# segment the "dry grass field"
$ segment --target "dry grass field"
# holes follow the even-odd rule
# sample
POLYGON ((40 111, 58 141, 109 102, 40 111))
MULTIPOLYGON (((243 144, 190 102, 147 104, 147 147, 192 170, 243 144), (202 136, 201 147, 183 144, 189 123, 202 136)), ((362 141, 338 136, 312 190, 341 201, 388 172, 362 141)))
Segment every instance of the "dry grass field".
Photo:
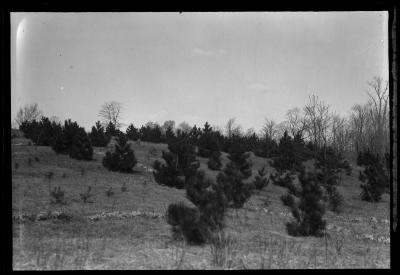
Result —
MULTIPOLYGON (((153 179, 151 167, 154 160, 161 157, 161 151, 167 149, 166 144, 132 143, 138 163, 133 174, 125 174, 106 171, 101 162, 106 148, 94 148, 94 160, 89 162, 74 160, 65 155, 56 155, 51 148, 29 145, 29 140, 15 137, 12 141, 12 191, 13 223, 13 269, 19 270, 90 269, 237 269, 314 268, 390 268, 389 217, 389 194, 384 194, 382 203, 370 203, 361 201, 359 197, 360 190, 357 167, 350 176, 343 175, 340 191, 345 197, 344 211, 339 215, 329 211, 324 215, 327 222, 327 237, 291 237, 286 233, 285 222, 291 220, 291 215, 280 200, 280 195, 286 192, 284 188, 271 184, 251 197, 242 209, 228 211, 226 219, 225 242, 221 245, 187 246, 184 242, 171 240, 170 227, 163 217, 169 203, 186 200, 184 191, 158 185, 153 179), (60 187, 65 193, 65 204, 51 204, 49 188, 60 187), (84 203, 79 194, 86 192, 90 185, 93 196, 84 203), (110 187, 113 194, 106 195, 110 187)), ((271 171, 266 159, 252 156, 254 173, 264 165, 271 171)), ((200 159, 202 168, 212 176, 217 173, 207 170, 206 159, 200 159)), ((226 154, 223 158, 226 164, 226 154)))

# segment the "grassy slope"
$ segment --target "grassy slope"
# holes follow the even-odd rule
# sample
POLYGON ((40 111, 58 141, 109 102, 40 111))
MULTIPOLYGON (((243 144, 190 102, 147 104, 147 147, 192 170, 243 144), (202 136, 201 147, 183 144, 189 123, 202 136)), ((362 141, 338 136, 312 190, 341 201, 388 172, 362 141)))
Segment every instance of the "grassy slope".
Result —
MULTIPOLYGON (((375 240, 357 239, 358 235, 367 234, 389 237, 389 225, 385 220, 389 220, 389 195, 385 194, 381 203, 373 204, 361 201, 359 195, 358 171, 354 171, 352 176, 344 176, 339 191, 345 196, 346 206, 344 212, 338 215, 327 211, 326 217, 330 238, 295 238, 288 236, 285 230, 285 222, 290 220, 290 214, 280 201, 279 196, 285 193, 285 189, 271 184, 265 189, 253 195, 243 208, 237 211, 230 210, 226 217, 227 231, 236 241, 222 254, 228 259, 220 266, 212 262, 217 256, 209 245, 187 247, 181 242, 171 240, 169 226, 163 218, 135 217, 122 219, 114 218, 92 221, 86 217, 103 212, 139 210, 149 212, 164 213, 169 203, 181 200, 186 201, 183 191, 157 185, 148 169, 156 158, 161 156, 161 150, 166 150, 166 144, 144 143, 132 145, 139 163, 134 174, 110 173, 100 164, 105 148, 95 148, 94 161, 88 162, 73 160, 63 155, 57 155, 48 147, 27 146, 27 139, 17 138, 12 140, 12 160, 13 168, 12 187, 13 215, 61 210, 72 214, 73 218, 70 222, 52 220, 20 223, 13 222, 14 269, 115 269, 224 268, 313 268, 390 267, 390 245, 375 240), (44 175, 49 172, 54 172, 51 186, 59 186, 66 191, 67 205, 51 205, 48 189, 49 182, 44 175), (93 187, 93 203, 84 204, 78 195, 85 191, 89 185, 93 187), (110 186, 116 194, 108 198, 105 192, 110 186), (150 156, 149 151, 154 147, 157 151, 157 156, 150 156), (121 187, 125 182, 128 190, 122 193, 121 187), (28 157, 33 160, 32 166, 28 166, 28 157), (375 217, 378 223, 371 222, 370 217, 375 217), (267 198, 270 202, 267 207, 264 203, 267 198), (39 158, 39 162, 34 161, 35 156, 39 158), (16 170, 15 163, 20 164, 16 170)), ((272 171, 266 160, 252 155, 254 173, 264 165, 272 171)), ((211 177, 217 174, 206 168, 206 159, 200 158, 201 166, 211 177)), ((223 153, 223 164, 228 160, 223 153)))

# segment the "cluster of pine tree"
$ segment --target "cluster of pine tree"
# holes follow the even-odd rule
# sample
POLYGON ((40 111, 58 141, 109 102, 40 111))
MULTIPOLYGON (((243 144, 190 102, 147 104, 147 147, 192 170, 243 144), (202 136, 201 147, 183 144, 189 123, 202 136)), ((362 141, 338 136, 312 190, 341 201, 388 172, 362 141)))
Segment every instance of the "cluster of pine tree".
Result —
POLYGON ((56 153, 67 154, 72 158, 83 160, 92 160, 93 151, 91 141, 84 129, 75 122, 71 122, 71 120, 66 120, 63 127, 60 123, 52 122, 46 117, 42 117, 41 121, 37 122, 36 120, 22 122, 19 129, 24 132, 25 137, 31 139, 36 145, 47 146, 51 146, 56 153))
POLYGON ((286 170, 293 171, 302 171, 302 162, 313 157, 313 154, 305 144, 301 135, 301 133, 296 134, 293 138, 285 131, 283 135, 279 141, 278 150, 277 156, 273 158, 272 166, 281 174, 286 170))
POLYGON ((84 129, 77 124, 77 122, 72 122, 70 119, 65 121, 64 125, 61 129, 56 135, 54 145, 53 143, 52 148, 56 153, 63 154, 69 154, 70 157, 81 160, 92 160, 93 152, 91 141, 88 135, 84 129))
MULTIPOLYGON (((167 143, 176 138, 188 137, 191 144, 198 147, 197 153, 201 157, 210 158, 213 153, 217 151, 230 152, 237 144, 241 144, 248 151, 252 151, 257 156, 269 158, 281 155, 278 143, 267 135, 261 138, 254 133, 251 135, 240 135, 236 133, 233 134, 229 137, 225 136, 219 131, 213 129, 207 121, 202 128, 198 127, 195 125, 187 132, 183 132, 179 130, 174 131, 171 126, 164 130, 157 124, 150 124, 137 128, 132 124, 129 125, 125 133, 128 139, 134 140, 138 140, 157 143, 167 143)), ((302 142, 301 134, 299 134, 292 138, 291 137, 291 142, 295 148, 297 156, 298 156, 302 159, 310 159, 310 151, 303 141, 302 142)))
POLYGON ((19 128, 24 134, 25 137, 31 139, 34 144, 41 146, 51 146, 54 144, 56 137, 61 130, 61 125, 55 122, 51 122, 47 117, 42 117, 40 121, 32 120, 34 121, 26 121, 22 122, 19 128))
POLYGON ((168 223, 172 226, 174 234, 182 234, 189 243, 195 243, 200 244, 208 241, 215 230, 221 230, 224 226, 224 220, 225 212, 228 207, 238 208, 243 206, 244 202, 250 197, 251 191, 250 184, 246 184, 242 181, 251 176, 251 163, 244 151, 239 149, 232 151, 229 157, 230 161, 224 169, 217 175, 217 182, 207 178, 204 171, 198 169, 200 164, 196 159, 195 147, 191 143, 191 139, 190 135, 183 135, 182 139, 176 139, 168 145, 169 152, 163 152, 164 164, 156 160, 153 166, 155 170, 154 175, 155 179, 159 184, 177 188, 184 188, 188 199, 193 203, 194 207, 187 206, 181 203, 172 204, 168 207, 167 216, 168 223))

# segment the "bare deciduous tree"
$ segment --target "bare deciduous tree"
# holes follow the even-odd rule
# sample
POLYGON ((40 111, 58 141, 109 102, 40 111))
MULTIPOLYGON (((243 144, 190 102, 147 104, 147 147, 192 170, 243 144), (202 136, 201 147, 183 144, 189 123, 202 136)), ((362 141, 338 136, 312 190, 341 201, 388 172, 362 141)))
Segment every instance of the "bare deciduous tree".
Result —
POLYGON ((384 82, 382 78, 378 77, 374 77, 372 81, 368 82, 368 84, 373 91, 372 93, 368 91, 367 92, 370 98, 369 103, 370 104, 369 113, 374 131, 373 136, 374 142, 373 146, 378 154, 379 153, 381 156, 390 148, 385 148, 385 145, 388 144, 389 138, 389 125, 388 121, 389 119, 388 100, 389 102, 388 93, 388 81, 384 82))
POLYGON ((122 104, 118 102, 114 101, 110 102, 107 102, 103 104, 99 112, 99 116, 100 116, 104 125, 108 125, 110 122, 115 125, 115 126, 118 130, 122 125, 121 121, 122 117, 122 104))
POLYGON ((265 120, 264 126, 262 127, 262 131, 264 135, 265 136, 269 137, 271 139, 275 139, 277 135, 278 131, 278 124, 273 120, 269 120, 267 117, 265 120))
POLYGON ((290 134, 294 136, 298 133, 303 133, 303 132, 306 128, 306 123, 305 118, 302 114, 300 109, 296 107, 291 109, 287 111, 286 116, 286 121, 285 126, 290 134))
POLYGON ((349 134, 347 122, 345 118, 338 115, 333 115, 332 119, 331 136, 331 144, 336 151, 342 153, 348 148, 349 134))
POLYGON ((328 131, 332 119, 332 115, 330 111, 330 106, 326 104, 321 100, 319 100, 317 96, 313 95, 309 97, 309 102, 304 108, 306 127, 308 133, 308 137, 312 140, 317 147, 321 147, 327 145, 327 139, 329 134, 328 131))
POLYGON ((236 119, 234 118, 230 118, 227 123, 225 127, 226 131, 226 134, 228 138, 230 138, 234 135, 236 135, 240 136, 242 133, 242 131, 241 126, 236 124, 236 119))
POLYGON ((43 112, 38 108, 38 104, 36 103, 35 103, 31 105, 25 105, 22 109, 22 106, 17 113, 17 115, 15 120, 18 125, 20 125, 23 123, 21 122, 27 121, 29 122, 35 120, 40 120, 43 115, 43 112))
POLYGON ((367 115, 368 109, 368 105, 363 105, 357 104, 352 107, 350 117, 350 124, 352 136, 355 152, 359 152, 361 150, 365 149, 366 145, 367 147, 366 140, 366 132, 368 119, 367 115))

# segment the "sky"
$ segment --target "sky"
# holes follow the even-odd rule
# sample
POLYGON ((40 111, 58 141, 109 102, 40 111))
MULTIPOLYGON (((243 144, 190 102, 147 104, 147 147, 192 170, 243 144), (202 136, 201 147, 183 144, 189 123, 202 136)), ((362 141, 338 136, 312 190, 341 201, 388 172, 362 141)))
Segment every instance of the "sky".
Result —
POLYGON ((11 13, 11 116, 14 121, 18 109, 26 104, 37 103, 47 117, 56 116, 62 121, 69 118, 76 121, 88 131, 100 118, 98 113, 104 102, 117 101, 123 104, 123 124, 133 123, 137 128, 149 121, 162 122, 173 119, 177 126, 182 120, 192 124, 202 125, 207 121, 212 125, 223 127, 229 118, 234 118, 245 129, 252 128, 260 130, 266 118, 282 122, 288 109, 304 106, 308 101, 308 96, 314 94, 327 103, 339 114, 345 115, 355 103, 364 104, 368 99, 367 84, 375 75, 388 80, 388 13, 383 11, 370 12, 248 12, 170 13, 11 13))

